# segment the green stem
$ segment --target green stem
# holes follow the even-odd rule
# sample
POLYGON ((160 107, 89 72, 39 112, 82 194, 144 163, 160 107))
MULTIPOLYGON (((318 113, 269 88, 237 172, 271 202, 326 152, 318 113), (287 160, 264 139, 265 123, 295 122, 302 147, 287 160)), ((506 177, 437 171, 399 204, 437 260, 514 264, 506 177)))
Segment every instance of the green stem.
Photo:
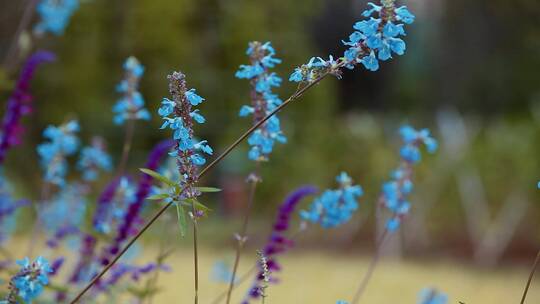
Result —
POLYGON ((121 158, 115 174, 115 178, 117 178, 123 175, 129 156, 129 154, 131 150, 133 138, 135 131, 135 119, 130 119, 127 121, 126 130, 123 146, 121 158))
POLYGON ((540 249, 538 252, 529 276, 520 304, 524 304, 529 288, 535 273, 537 267, 540 262, 540 249))
MULTIPOLYGON (((226 303, 229 304, 231 299, 233 289, 240 260, 241 253, 247 239, 246 235, 252 207, 254 203, 256 188, 259 180, 258 173, 253 173, 249 178, 251 185, 247 208, 245 212, 244 219, 241 232, 237 236, 237 243, 235 256, 235 260, 227 294, 226 303)), ((257 168, 260 166, 257 162, 257 168)))
POLYGON ((4 67, 8 72, 12 68, 17 61, 17 58, 13 58, 16 54, 18 50, 20 38, 22 34, 26 29, 29 25, 32 20, 33 12, 38 0, 29 0, 24 10, 23 15, 14 35, 13 39, 7 52, 3 62, 4 67))
POLYGON ((381 249, 383 244, 389 235, 390 235, 388 229, 385 228, 376 246, 376 251, 361 282, 350 304, 357 304, 365 291, 379 261, 381 256, 381 249))
POLYGON ((198 241, 197 236, 198 232, 197 217, 195 206, 193 200, 192 201, 191 205, 192 209, 193 231, 193 235, 194 257, 194 283, 195 293, 194 304, 198 304, 198 296, 199 284, 198 253, 198 241))
MULTIPOLYGON (((200 171, 199 178, 203 177, 208 172, 220 162, 245 139, 269 119, 291 103, 292 102, 300 97, 308 90, 317 84, 329 74, 325 73, 320 76, 312 82, 296 91, 296 92, 259 122, 250 128, 236 140, 221 154, 217 158, 200 171)), ((73 304, 80 300, 85 293, 105 274, 109 271, 109 270, 141 236, 173 203, 172 201, 162 207, 155 215, 151 217, 148 223, 144 225, 141 229, 127 244, 111 261, 108 265, 104 267, 102 271, 93 278, 76 296, 69 304, 73 304)))

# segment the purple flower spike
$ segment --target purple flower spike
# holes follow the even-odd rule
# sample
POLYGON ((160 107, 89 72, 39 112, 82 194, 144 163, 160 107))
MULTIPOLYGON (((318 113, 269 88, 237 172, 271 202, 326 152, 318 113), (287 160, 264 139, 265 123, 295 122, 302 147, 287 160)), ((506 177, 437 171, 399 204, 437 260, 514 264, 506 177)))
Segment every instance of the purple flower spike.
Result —
MULTIPOLYGON (((138 216, 143 206, 144 201, 149 194, 151 190, 153 178, 149 175, 143 173, 140 178, 135 201, 130 205, 118 230, 118 233, 111 245, 107 248, 102 257, 101 262, 104 266, 108 264, 110 256, 116 255, 119 252, 120 248, 129 235, 134 233, 137 228, 135 227, 138 222, 138 216)), ((157 170, 163 158, 171 149, 176 144, 171 140, 166 140, 156 145, 150 154, 145 167, 151 170, 157 170)))
POLYGON ((38 51, 28 58, 14 89, 14 90, 7 103, 7 108, 1 125, 0 144, 0 165, 4 161, 7 151, 12 147, 19 144, 21 140, 20 136, 23 131, 21 120, 22 116, 27 115, 31 112, 32 108, 31 103, 32 97, 30 93, 30 82, 39 64, 54 61, 56 57, 53 53, 45 51, 38 51))
MULTIPOLYGON (((302 186, 290 194, 285 200, 280 207, 272 230, 262 254, 267 258, 266 265, 271 272, 276 272, 281 270, 281 266, 277 263, 276 259, 277 255, 284 253, 295 244, 293 241, 284 235, 290 226, 291 217, 300 201, 307 196, 317 193, 317 188, 313 186, 302 186)), ((261 268, 257 274, 252 287, 248 290, 248 295, 241 304, 248 304, 250 300, 260 298, 261 295, 262 285, 265 284, 264 280, 263 269, 261 268)), ((270 275, 270 282, 277 282, 278 279, 270 275)))

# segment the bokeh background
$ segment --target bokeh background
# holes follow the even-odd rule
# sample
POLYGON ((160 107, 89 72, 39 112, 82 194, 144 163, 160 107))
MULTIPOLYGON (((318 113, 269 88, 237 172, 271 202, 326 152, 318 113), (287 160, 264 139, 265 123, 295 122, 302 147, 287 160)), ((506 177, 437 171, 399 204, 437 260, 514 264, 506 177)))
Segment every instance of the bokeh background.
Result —
MULTIPOLYGON (((540 175, 540 5, 537 0, 493 1, 440 0, 411 0, 406 3, 418 17, 408 32, 406 55, 383 64, 380 72, 372 73, 360 69, 345 72, 342 80, 328 79, 280 114, 289 143, 278 145, 262 172, 264 182, 259 189, 248 254, 264 242, 278 205, 288 192, 303 184, 314 184, 322 189, 334 186, 334 176, 344 169, 366 190, 359 213, 343 229, 326 231, 313 229, 303 235, 292 257, 285 258, 295 268, 294 275, 306 269, 309 277, 333 291, 327 295, 295 299, 301 304, 336 299, 335 290, 350 290, 355 276, 359 278, 372 251, 377 227, 374 208, 380 187, 398 161, 399 140, 396 130, 404 123, 430 128, 441 145, 437 154, 426 156, 417 169, 412 212, 403 229, 384 249, 386 259, 371 287, 373 303, 402 299, 384 291, 406 289, 407 302, 413 302, 415 291, 432 284, 450 293, 452 299, 475 303, 491 303, 517 300, 529 265, 540 243, 540 192, 535 188, 540 175), (318 276, 312 268, 322 267, 318 276)), ((63 36, 39 39, 33 47, 55 51, 59 60, 40 69, 33 86, 37 111, 27 120, 25 143, 10 154, 5 172, 22 196, 37 198, 41 180, 35 147, 41 140, 41 132, 47 124, 58 124, 69 118, 78 118, 82 127, 81 137, 88 142, 93 135, 105 136, 110 153, 118 160, 125 131, 112 123, 111 107, 119 97, 114 88, 123 76, 121 66, 126 57, 134 54, 147 68, 140 87, 150 111, 155 114, 162 97, 168 96, 166 75, 176 69, 187 73, 189 84, 208 100, 201 108, 208 121, 196 131, 220 152, 251 123, 237 116, 240 106, 248 102, 248 82, 234 78, 237 67, 247 61, 245 50, 250 40, 271 41, 283 63, 275 70, 284 78, 312 56, 340 55, 344 50, 340 40, 346 38, 367 3, 360 0, 251 1, 247 0, 96 0, 83 2, 63 36)), ((205 179, 206 184, 224 188, 223 193, 207 198, 214 211, 201 230, 208 255, 205 261, 210 266, 216 259, 233 260, 232 234, 240 228, 239 217, 246 203, 247 189, 244 179, 253 168, 245 143, 205 179)), ((158 130, 160 119, 156 114, 150 122, 138 122, 130 166, 135 175, 153 144, 168 135, 158 130)), ((6 54, 26 1, 0 1, 0 55, 6 54)), ((156 247, 160 238, 178 239, 179 254, 189 259, 190 240, 179 240, 173 223, 165 221, 153 228, 144 242, 156 247)), ((310 289, 303 277, 288 275, 286 265, 283 277, 296 283, 277 287, 275 293, 293 294, 295 288, 310 289)), ((7 101, 15 74, 5 71, 0 74, 0 98, 7 101)), ((293 93, 295 86, 285 81, 278 92, 283 99, 293 93)), ((531 302, 540 301, 539 285, 531 294, 531 302)), ((192 267, 176 257, 174 268, 192 267)))

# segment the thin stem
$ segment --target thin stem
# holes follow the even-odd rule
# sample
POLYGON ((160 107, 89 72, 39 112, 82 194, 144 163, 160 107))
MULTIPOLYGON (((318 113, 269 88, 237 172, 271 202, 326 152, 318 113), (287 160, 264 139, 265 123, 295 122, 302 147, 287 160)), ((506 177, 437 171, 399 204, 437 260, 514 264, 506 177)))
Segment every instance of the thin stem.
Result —
POLYGON ((117 178, 121 176, 124 172, 129 156, 129 154, 131 150, 132 144, 135 128, 135 119, 128 119, 126 127, 126 132, 125 134, 123 146, 121 158, 118 166, 116 172, 115 177, 117 178))
POLYGON ((35 7, 38 1, 39 0, 29 0, 26 6, 21 19, 18 26, 12 41, 4 59, 3 64, 6 70, 10 70, 13 65, 17 60, 13 58, 18 50, 20 38, 25 29, 29 26, 30 22, 31 22, 35 7))
POLYGON ((371 278, 380 259, 381 255, 381 249, 383 244, 389 235, 390 235, 388 229, 385 229, 378 242, 377 242, 375 254, 368 267, 368 269, 363 278, 350 304, 357 304, 365 291, 371 278))
MULTIPOLYGON (((258 177, 257 173, 256 173, 247 178, 250 180, 251 185, 247 208, 245 212, 244 219, 241 232, 237 236, 237 244, 236 249, 235 260, 231 277, 227 294, 226 303, 229 304, 230 302, 235 280, 240 260, 241 253, 247 239, 246 235, 252 207, 254 203, 256 189, 258 182, 258 177)), ((257 162, 257 169, 259 165, 257 162)))
POLYGON ((538 252, 535 260, 525 288, 520 304, 524 304, 525 302, 526 297, 531 283, 537 267, 540 262, 540 249, 538 252))
MULTIPOLYGON (((202 177, 213 168, 221 161, 245 139, 269 119, 292 102, 300 97, 308 90, 317 84, 330 73, 324 73, 317 79, 296 91, 296 92, 259 122, 250 128, 236 140, 221 154, 217 158, 200 171, 199 177, 202 177)), ((77 296, 69 303, 71 304, 75 303, 107 272, 140 237, 173 203, 172 201, 159 210, 126 245, 99 274, 94 277, 77 296)))
POLYGON ((193 200, 192 201, 191 205, 192 209, 193 231, 193 236, 194 258, 194 285, 195 291, 194 304, 198 304, 198 300, 199 280, 198 259, 198 241, 197 236, 198 232, 197 217, 195 206, 193 200))

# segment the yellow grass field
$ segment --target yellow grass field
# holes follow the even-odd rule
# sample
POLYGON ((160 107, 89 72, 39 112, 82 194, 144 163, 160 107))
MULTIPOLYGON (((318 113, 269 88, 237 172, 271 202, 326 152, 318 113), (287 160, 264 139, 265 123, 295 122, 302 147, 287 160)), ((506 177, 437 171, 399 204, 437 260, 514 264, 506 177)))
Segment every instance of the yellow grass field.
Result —
MULTIPOLYGON (((380 304, 395 304, 416 303, 418 292, 425 287, 430 286, 437 287, 449 295, 449 303, 483 304, 512 303, 519 303, 523 289, 529 270, 525 268, 514 269, 505 267, 497 270, 488 270, 447 261, 430 262, 384 261, 379 266, 361 303, 380 304)), ((367 266, 369 259, 304 251, 290 253, 281 259, 284 269, 279 275, 282 281, 279 285, 271 285, 268 289, 267 304, 298 303, 324 303, 333 304, 339 299, 350 300, 360 278, 367 266)), ((169 260, 175 272, 163 274, 160 278, 161 293, 153 303, 192 303, 193 281, 192 253, 184 248, 176 252, 169 260)), ((225 284, 212 281, 210 277, 213 263, 224 256, 231 256, 230 252, 222 253, 203 249, 201 256, 201 272, 200 303, 211 303, 219 293, 225 290, 225 284)), ((540 302, 540 274, 532 286, 526 303, 535 304, 540 302)), ((234 293, 233 303, 239 303, 249 284, 244 282, 234 293)), ((244 273, 252 264, 253 257, 245 255, 240 273, 244 273)))

